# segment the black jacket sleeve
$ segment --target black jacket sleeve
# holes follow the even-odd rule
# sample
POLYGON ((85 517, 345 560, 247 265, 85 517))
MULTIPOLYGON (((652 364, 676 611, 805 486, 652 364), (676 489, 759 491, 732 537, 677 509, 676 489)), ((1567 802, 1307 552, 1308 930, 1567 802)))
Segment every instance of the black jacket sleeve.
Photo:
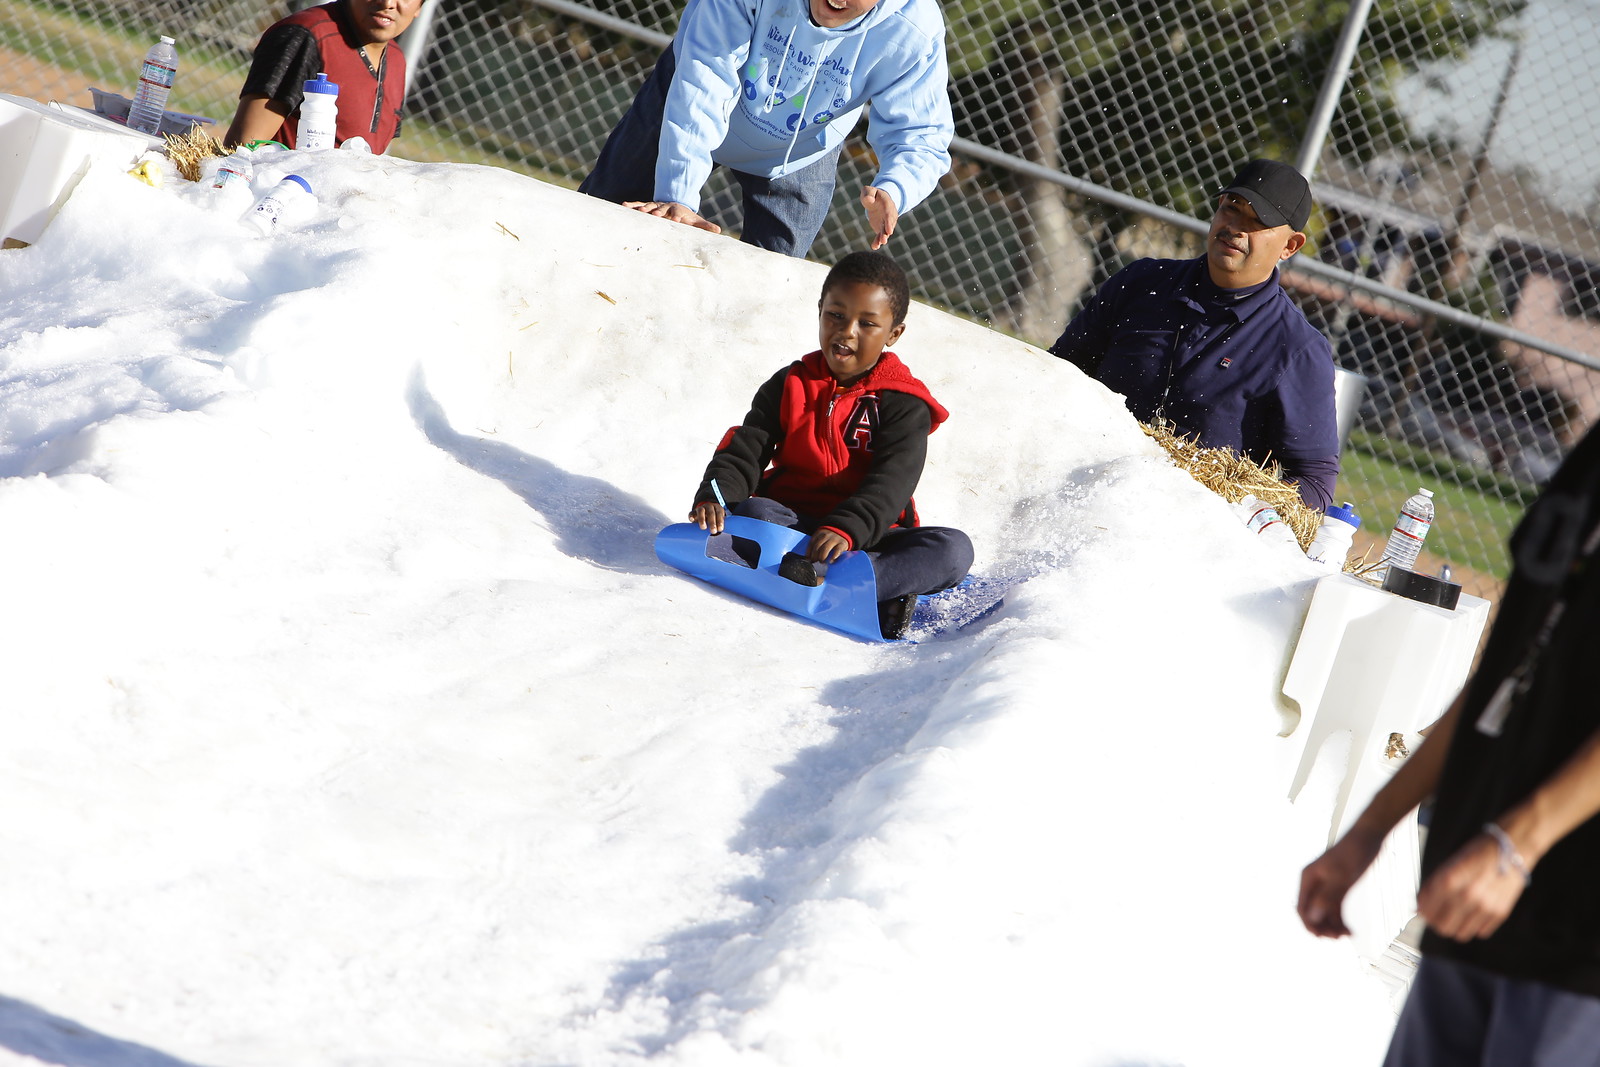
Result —
POLYGON ((857 490, 820 523, 839 530, 850 538, 853 549, 871 548, 891 528, 910 502, 925 465, 928 437, 931 430, 931 412, 923 400, 911 394, 886 390, 879 393, 879 425, 874 435, 873 461, 870 470, 857 490))
POLYGON ((780 407, 784 384, 792 368, 784 367, 759 388, 741 425, 731 430, 708 465, 695 497, 695 504, 718 499, 711 483, 714 478, 726 504, 730 508, 755 494, 761 477, 782 439, 780 407))

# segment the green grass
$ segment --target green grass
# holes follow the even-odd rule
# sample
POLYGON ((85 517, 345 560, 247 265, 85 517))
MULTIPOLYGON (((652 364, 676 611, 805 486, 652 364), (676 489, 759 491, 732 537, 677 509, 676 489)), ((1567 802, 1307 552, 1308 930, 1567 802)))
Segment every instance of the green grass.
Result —
POLYGON ((108 88, 136 79, 140 60, 152 41, 136 47, 124 35, 46 6, 9 0, 0 0, 0 46, 29 55, 97 81, 105 81, 108 88))

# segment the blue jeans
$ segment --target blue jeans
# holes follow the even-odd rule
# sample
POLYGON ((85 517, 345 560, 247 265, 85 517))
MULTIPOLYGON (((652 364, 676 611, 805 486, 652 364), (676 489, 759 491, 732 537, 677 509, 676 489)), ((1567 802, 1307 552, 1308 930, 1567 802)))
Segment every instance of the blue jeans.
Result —
MULTIPOLYGON (((831 208, 841 145, 800 170, 772 179, 729 169, 741 188, 744 219, 741 241, 789 256, 803 258, 809 251, 831 208)), ((675 69, 675 58, 669 46, 608 138, 592 170, 579 187, 578 191, 616 203, 654 200, 656 167, 665 102, 675 69)))
MULTIPOLYGON (((873 568, 878 601, 890 600, 908 594, 934 593, 956 585, 966 576, 974 559, 974 549, 967 535, 954 528, 919 526, 893 528, 866 551, 873 568)), ((818 521, 797 515, 793 510, 770 498, 752 497, 732 507, 732 513, 811 533, 815 531, 818 521)))
POLYGON ((1424 957, 1412 984, 1385 1060, 1385 1067, 1595 1067, 1600 1064, 1600 999, 1560 989, 1536 981, 1507 978, 1475 967, 1439 957, 1424 957))

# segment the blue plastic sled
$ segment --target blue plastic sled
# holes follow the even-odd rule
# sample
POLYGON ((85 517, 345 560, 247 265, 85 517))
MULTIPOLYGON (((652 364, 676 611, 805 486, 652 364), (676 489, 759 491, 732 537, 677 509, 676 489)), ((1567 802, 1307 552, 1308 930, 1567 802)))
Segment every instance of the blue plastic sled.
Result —
POLYGON ((655 550, 661 562, 735 593, 872 642, 884 642, 879 622, 875 579, 870 559, 861 551, 847 552, 839 561, 829 564, 822 585, 806 587, 778 575, 778 566, 784 554, 799 549, 803 553, 809 534, 743 516, 727 515, 723 534, 712 536, 691 522, 666 526, 656 537, 655 550))

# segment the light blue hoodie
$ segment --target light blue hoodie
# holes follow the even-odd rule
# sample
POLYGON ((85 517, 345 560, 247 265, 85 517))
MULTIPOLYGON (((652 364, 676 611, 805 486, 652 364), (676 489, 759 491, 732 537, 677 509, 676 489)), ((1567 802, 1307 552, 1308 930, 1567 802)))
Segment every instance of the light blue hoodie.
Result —
POLYGON ((873 184, 889 193, 902 213, 924 200, 950 166, 948 146, 953 134, 942 14, 935 0, 882 0, 858 20, 833 30, 817 26, 810 19, 808 0, 690 0, 673 41, 676 68, 664 111, 656 176, 656 200, 677 202, 699 211, 701 190, 715 162, 748 174, 775 177, 801 169, 842 142, 869 108, 868 140, 880 163, 873 184))

